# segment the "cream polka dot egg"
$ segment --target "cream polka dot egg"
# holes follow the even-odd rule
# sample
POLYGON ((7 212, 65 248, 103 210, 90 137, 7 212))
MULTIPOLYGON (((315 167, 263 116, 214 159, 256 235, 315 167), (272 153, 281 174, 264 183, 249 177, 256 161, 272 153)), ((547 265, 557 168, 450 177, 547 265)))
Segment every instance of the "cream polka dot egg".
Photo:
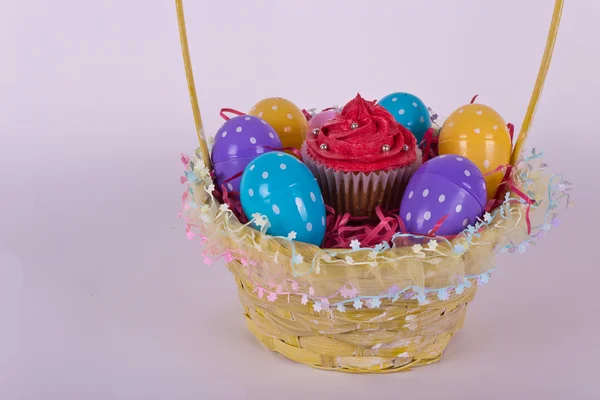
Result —
POLYGON ((247 166, 242 175, 240 186, 240 197, 243 211, 250 220, 256 212, 267 217, 268 222, 266 233, 275 236, 289 237, 299 241, 313 244, 318 246, 322 243, 326 229, 326 215, 324 201, 318 184, 309 168, 295 157, 281 151, 273 151, 260 156, 247 166))

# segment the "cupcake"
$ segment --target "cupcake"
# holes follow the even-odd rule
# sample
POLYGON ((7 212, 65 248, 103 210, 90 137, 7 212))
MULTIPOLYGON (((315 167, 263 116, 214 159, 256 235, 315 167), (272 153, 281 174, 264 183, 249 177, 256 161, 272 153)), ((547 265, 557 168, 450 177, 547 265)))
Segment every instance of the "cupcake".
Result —
POLYGON ((346 104, 338 116, 307 136, 306 140, 302 147, 303 160, 311 170, 319 183, 326 203, 332 207, 340 214, 348 213, 356 217, 367 217, 373 220, 377 218, 376 211, 377 205, 385 212, 398 209, 405 189, 410 178, 421 165, 421 152, 412 133, 397 122, 389 112, 373 102, 366 101, 358 94, 353 100, 346 104))

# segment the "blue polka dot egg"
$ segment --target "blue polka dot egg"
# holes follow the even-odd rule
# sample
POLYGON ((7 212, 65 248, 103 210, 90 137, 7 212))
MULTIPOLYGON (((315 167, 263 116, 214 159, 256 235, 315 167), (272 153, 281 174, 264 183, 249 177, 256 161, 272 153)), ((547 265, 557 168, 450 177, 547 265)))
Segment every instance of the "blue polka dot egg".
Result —
POLYGON ((325 206, 318 183, 309 168, 294 156, 278 151, 274 151, 262 155, 253 160, 245 169, 242 176, 240 186, 240 195, 242 207, 247 217, 251 219, 254 214, 258 213, 266 217, 268 221, 266 233, 275 236, 281 236, 316 245, 321 245, 326 231, 325 206))
POLYGON ((412 94, 404 92, 396 92, 388 95, 379 100, 377 104, 384 108, 393 115, 396 121, 413 133, 419 144, 423 139, 425 134, 432 125, 430 113, 426 106, 420 98, 412 94))

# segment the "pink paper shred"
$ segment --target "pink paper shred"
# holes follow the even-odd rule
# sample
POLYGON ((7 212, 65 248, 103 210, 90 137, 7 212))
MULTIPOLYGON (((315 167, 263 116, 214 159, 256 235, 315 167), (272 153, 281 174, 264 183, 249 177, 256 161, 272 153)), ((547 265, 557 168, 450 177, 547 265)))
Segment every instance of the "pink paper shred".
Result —
MULTIPOLYGON (((350 214, 338 215, 330 206, 326 205, 326 209, 327 213, 326 222, 327 229, 323 243, 321 247, 326 248, 346 248, 350 247, 350 242, 354 240, 358 240, 362 247, 372 247, 384 242, 391 244, 392 235, 402 231, 403 223, 398 214, 398 210, 384 214, 378 206, 377 210, 378 222, 372 223, 367 222, 365 217, 352 217, 350 214)), ((223 185, 220 192, 216 190, 213 194, 217 200, 226 203, 241 223, 247 223, 248 219, 242 209, 238 192, 231 192, 223 185)))

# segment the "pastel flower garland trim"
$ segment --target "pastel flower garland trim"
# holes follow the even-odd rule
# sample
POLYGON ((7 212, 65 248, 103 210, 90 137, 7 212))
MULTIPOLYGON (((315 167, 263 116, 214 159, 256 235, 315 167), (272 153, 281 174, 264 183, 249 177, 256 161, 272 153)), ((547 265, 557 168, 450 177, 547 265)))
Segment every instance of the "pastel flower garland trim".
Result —
MULTIPOLYGON (((378 296, 364 296, 348 281, 332 295, 324 297, 315 296, 312 286, 308 288, 308 293, 301 291, 298 281, 288 279, 278 284, 270 283, 268 288, 254 281, 255 291, 259 298, 266 296, 267 301, 273 302, 281 296, 300 296, 303 304, 312 301, 315 311, 335 309, 343 313, 349 305, 355 308, 379 308, 384 300, 397 301, 400 297, 418 300, 420 304, 426 304, 431 295, 442 301, 448 300, 453 295, 459 295, 474 282, 480 286, 488 283, 493 269, 478 275, 464 276, 460 284, 439 288, 425 288, 414 286, 408 286, 401 289, 394 285, 378 296), (341 295, 345 300, 333 303, 329 300, 341 295), (283 290, 288 285, 291 290, 283 290)), ((197 211, 200 220, 207 224, 224 218, 225 228, 238 234, 253 222, 260 227, 261 234, 265 232, 268 222, 265 216, 255 214, 249 222, 236 228, 228 224, 230 218, 235 217, 227 204, 219 204, 213 196, 214 187, 208 169, 201 160, 193 161, 183 154, 180 161, 187 167, 180 181, 188 186, 182 196, 183 209, 179 216, 184 219, 183 212, 192 209, 197 211), (196 204, 193 200, 195 187, 202 187, 208 200, 202 204, 196 204)), ((397 262, 404 259, 423 258, 433 254, 437 256, 459 256, 465 253, 478 237, 482 228, 493 229, 503 229, 502 222, 513 212, 519 213, 518 224, 522 218, 522 207, 525 203, 524 199, 511 197, 508 192, 503 204, 491 213, 487 213, 474 225, 466 228, 460 240, 452 242, 445 238, 430 238, 425 247, 420 242, 411 246, 412 254, 392 258, 397 262), (438 239, 447 243, 452 252, 446 253, 440 251, 438 239), (516 208, 512 207, 513 203, 520 206, 516 208)), ((291 267, 295 277, 301 277, 311 273, 320 274, 319 259, 329 263, 341 263, 353 265, 367 265, 373 268, 378 267, 378 260, 386 261, 391 260, 380 253, 395 247, 385 243, 369 248, 362 248, 360 243, 356 240, 351 243, 351 249, 333 252, 325 250, 313 258, 310 269, 304 273, 296 272, 296 265, 306 263, 302 255, 295 253, 294 236, 292 231, 288 236, 281 238, 290 242, 292 248, 291 267), (358 262, 352 257, 353 252, 369 250, 368 261, 358 262)), ((533 227, 531 235, 525 240, 518 243, 509 243, 500 248, 498 252, 524 253, 535 240, 541 238, 552 228, 561 224, 555 212, 562 199, 567 198, 567 208, 573 204, 570 198, 571 184, 558 175, 553 175, 548 185, 547 209, 542 223, 533 227)), ((519 172, 516 176, 525 193, 532 197, 535 192, 530 174, 536 171, 529 163, 543 156, 533 149, 532 155, 522 160, 516 168, 519 172)), ((259 263, 248 259, 240 252, 225 251, 213 258, 205 251, 201 254, 205 264, 210 265, 217 258, 224 258, 227 263, 237 259, 248 271, 248 275, 252 282, 253 270, 259 263)), ((192 232, 193 225, 186 220, 186 237, 191 240, 199 237, 202 244, 207 243, 207 237, 192 232)), ((425 239, 424 236, 398 233, 393 238, 425 239)), ((531 207, 535 209, 541 205, 536 202, 531 207)), ((277 253, 273 261, 277 263, 277 253)), ((257 249, 261 250, 260 245, 256 244, 257 249)), ((541 163, 542 169, 547 166, 541 163)))

